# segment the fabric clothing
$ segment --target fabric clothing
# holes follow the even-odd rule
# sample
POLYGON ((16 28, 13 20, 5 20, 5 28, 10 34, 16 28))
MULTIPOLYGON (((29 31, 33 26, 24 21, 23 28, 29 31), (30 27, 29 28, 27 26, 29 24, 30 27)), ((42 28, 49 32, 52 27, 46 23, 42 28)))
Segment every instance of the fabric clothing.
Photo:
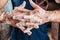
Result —
MULTIPOLYGON (((11 0, 8 0, 8 2, 6 4, 0 11, 7 12, 13 11, 12 10, 13 8, 11 0)), ((4 23, 2 23, 3 27, 1 28, 6 29, 10 28, 9 27, 9 25, 4 23)))
MULTIPOLYGON (((10 25, 6 24, 7 23, 2 23, 2 31, 1 29, 2 33, 1 35, 3 35, 1 38, 1 40, 4 40, 2 39, 6 40, 3 38, 9 37, 8 36, 10 32, 10 25)), ((6 4, 0 11, 7 12, 13 11, 12 10, 13 8, 11 0, 8 0, 8 2, 6 4)))
MULTIPOLYGON (((32 33, 33 34, 29 36, 28 34, 22 32, 20 29, 16 28, 13 27, 12 29, 11 36, 10 40, 49 40, 49 38, 47 32, 46 27, 48 24, 49 23, 44 23, 46 24, 41 25, 40 24, 38 29, 32 29, 31 31, 32 33)), ((13 0, 12 1, 14 5, 14 6, 18 6, 22 4, 23 1, 24 1, 28 2, 26 3, 26 7, 24 8, 28 9, 33 10, 32 6, 30 5, 29 0, 13 0)), ((33 0, 33 1, 34 1, 35 0, 33 0)))

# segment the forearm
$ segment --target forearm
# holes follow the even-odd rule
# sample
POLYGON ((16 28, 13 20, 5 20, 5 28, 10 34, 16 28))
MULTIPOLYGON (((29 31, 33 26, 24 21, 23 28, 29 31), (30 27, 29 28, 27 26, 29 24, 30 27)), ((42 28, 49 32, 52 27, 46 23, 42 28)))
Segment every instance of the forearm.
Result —
POLYGON ((57 11, 47 11, 49 15, 48 17, 51 22, 60 22, 60 10, 55 10, 57 11))
POLYGON ((0 0, 0 9, 4 7, 8 0, 0 0))

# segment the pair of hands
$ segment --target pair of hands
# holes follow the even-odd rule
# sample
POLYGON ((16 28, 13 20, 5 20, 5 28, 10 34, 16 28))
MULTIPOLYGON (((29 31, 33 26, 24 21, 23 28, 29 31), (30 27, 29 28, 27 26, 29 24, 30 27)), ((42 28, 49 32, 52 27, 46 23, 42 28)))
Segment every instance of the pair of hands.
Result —
POLYGON ((31 5, 34 9, 35 10, 31 10, 25 9, 26 4, 25 0, 19 7, 15 7, 15 9, 11 12, 10 13, 8 12, 6 13, 4 12, 0 14, 1 16, 0 17, 0 21, 2 21, 2 20, 6 22, 8 24, 14 25, 15 26, 23 31, 23 32, 28 34, 29 35, 33 34, 32 33, 30 30, 34 28, 36 28, 36 29, 40 27, 37 25, 41 25, 49 21, 47 17, 49 16, 46 14, 46 11, 36 4, 31 0, 29 0, 29 1, 31 5), (12 20, 11 18, 12 16, 12 20), (5 17, 6 17, 6 18, 5 19, 5 17))
POLYGON ((16 11, 13 17, 14 20, 19 20, 21 22, 16 23, 16 26, 21 29, 24 33, 26 33, 30 35, 33 33, 29 31, 33 28, 39 28, 39 26, 37 26, 45 23, 49 21, 48 19, 47 21, 47 16, 49 15, 46 15, 46 11, 36 4, 31 0, 29 0, 29 1, 31 5, 34 9, 35 10, 30 10, 23 8, 26 6, 26 2, 24 1, 19 7, 15 7, 14 11, 15 10, 16 11))

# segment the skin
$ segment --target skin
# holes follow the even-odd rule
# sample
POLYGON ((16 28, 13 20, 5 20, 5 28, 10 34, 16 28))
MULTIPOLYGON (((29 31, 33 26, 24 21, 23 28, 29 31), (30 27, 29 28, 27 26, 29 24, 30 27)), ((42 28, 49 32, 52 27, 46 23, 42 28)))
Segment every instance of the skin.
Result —
POLYGON ((55 0, 56 3, 60 3, 60 0, 55 0))
MULTIPOLYGON (((35 10, 32 10, 22 9, 22 11, 24 11, 28 13, 29 15, 30 13, 31 11, 33 14, 33 15, 37 13, 38 12, 39 13, 43 13, 38 11, 43 11, 45 14, 45 10, 44 10, 36 4, 31 0, 29 0, 31 5, 34 9, 35 10)), ((28 25, 26 30, 22 30, 23 29, 25 29, 18 26, 20 26, 19 22, 18 24, 17 22, 17 26, 25 33, 28 33, 30 36, 31 31, 30 33, 30 30, 35 27, 31 26, 33 27, 30 26, 29 28, 28 25)), ((20 7, 15 8, 18 9, 19 12, 21 9, 18 8, 20 7)), ((43 18, 44 15, 41 15, 43 16, 39 16, 43 18)), ((31 24, 32 23, 28 23, 27 25, 31 24)), ((34 22, 33 26, 35 24, 34 22)), ((17 17, 19 18, 19 16, 17 17)), ((29 17, 31 16, 27 16, 29 17)), ((26 18, 27 18, 27 17, 26 16, 26 18)), ((20 19, 18 19, 18 20, 19 20, 20 19)), ((33 21, 34 21, 34 20, 33 19, 33 21)), ((45 22, 46 22, 46 21, 45 20, 45 22)))
MULTIPOLYGON (((57 10, 55 14, 56 16, 54 20, 50 20, 53 22, 60 22, 60 10, 57 10)), ((52 18, 51 17, 51 19, 52 19, 52 18)))
MULTIPOLYGON (((37 14, 40 14, 40 16, 39 17, 41 17, 44 21, 42 23, 45 23, 49 19, 47 18, 47 20, 45 18, 47 17, 51 17, 49 15, 52 15, 53 16, 52 14, 54 13, 51 13, 51 14, 49 13, 49 11, 46 11, 36 4, 32 0, 29 0, 30 4, 31 4, 31 6, 34 8, 34 10, 29 10, 24 8, 26 4, 26 2, 23 2, 23 4, 18 7, 15 7, 15 9, 14 9, 18 13, 19 12, 19 14, 15 14, 14 12, 13 15, 14 16, 16 17, 19 18, 19 16, 17 17, 17 15, 20 15, 20 13, 24 13, 30 15, 31 11, 33 14, 32 15, 36 14, 36 16, 38 16, 37 14), (47 14, 48 16, 46 16, 46 12, 47 12, 47 14), (38 13, 36 14, 36 13, 38 13), (44 19, 45 19, 45 20, 44 19)), ((29 34, 29 32, 32 28, 34 28, 34 27, 30 27, 28 28, 28 26, 27 26, 27 29, 25 29, 25 27, 22 26, 23 28, 22 28, 19 26, 20 24, 19 24, 20 22, 17 22, 15 23, 15 21, 14 21, 15 19, 13 18, 14 20, 10 19, 6 21, 12 22, 11 26, 13 24, 13 25, 16 25, 18 29, 18 28, 21 29, 24 32, 29 34), (28 32, 27 32, 28 29, 28 32), (16 24, 17 24, 17 25, 16 24)), ((59 12, 60 13, 60 11, 56 10, 56 13, 54 15, 56 15, 56 17, 54 17, 54 20, 50 20, 53 19, 53 18, 50 18, 48 22, 50 21, 52 21, 52 22, 60 22, 60 19, 59 16, 60 16, 59 12)), ((30 23, 26 24, 29 25, 30 23)), ((52 12, 51 10, 50 12, 52 12)), ((30 16, 27 16, 30 17, 30 16)), ((19 19, 16 19, 19 20, 19 19)), ((33 24, 34 25, 35 23, 33 24)))
MULTIPOLYGON (((36 4, 31 0, 29 0, 31 5, 34 9, 33 12, 36 11, 44 11, 49 13, 47 14, 50 15, 49 11, 45 11, 45 10, 42 9, 36 4)), ((56 16, 54 20, 50 20, 50 21, 55 22, 60 22, 60 10, 57 10, 52 12, 56 12, 55 14, 56 16)), ((41 14, 40 16, 42 17, 41 14)), ((26 11, 27 11, 27 10, 26 9, 26 11)), ((31 12, 31 11, 30 10, 30 12, 31 12)), ((50 11, 51 12, 53 11, 50 11)), ((52 14, 51 13, 51 15, 52 15, 52 14)), ((48 17, 49 17, 50 16, 48 16, 48 17)), ((51 19, 52 19, 52 18, 51 17, 51 19)))
MULTIPOLYGON (((36 11, 38 13, 40 12, 39 11, 43 11, 41 12, 40 13, 41 13, 40 16, 41 18, 45 18, 46 16, 45 14, 46 14, 46 12, 47 12, 47 14, 48 16, 46 17, 49 17, 51 16, 49 15, 52 15, 52 17, 50 18, 48 22, 50 21, 51 22, 60 22, 60 10, 53 11, 45 11, 46 10, 41 9, 41 7, 40 7, 31 0, 29 0, 29 1, 31 5, 34 9, 33 11, 32 9, 32 13, 34 13, 35 15, 36 11), (44 13, 45 13, 43 16, 42 13, 43 12, 44 13), (54 17, 53 14, 56 15, 54 17), (50 12, 51 12, 51 14, 49 13, 50 12), (55 13, 53 13, 52 12, 53 12, 55 13), (53 19, 53 20, 52 21, 52 19, 53 19)), ((31 10, 30 11, 23 9, 23 10, 27 12, 31 12, 31 10)), ((43 22, 47 22, 46 21, 49 19, 48 18, 47 19, 47 20, 43 21, 43 22)), ((18 10, 20 10, 19 7, 18 10)), ((25 31, 27 31, 26 29, 25 31)), ((32 14, 32 15, 33 15, 34 14, 32 14)), ((19 24, 19 23, 18 22, 18 24, 19 24)), ((28 28, 27 27, 27 29, 28 29, 28 28)), ((30 30, 30 29, 29 28, 29 30, 30 30)))
POLYGON ((2 9, 4 7, 8 0, 0 0, 0 9, 2 9))
MULTIPOLYGON (((19 21, 12 19, 14 15, 15 16, 18 15, 22 12, 16 11, 19 9, 15 8, 13 11, 9 12, 0 12, 0 22, 4 22, 4 20, 7 24, 16 25, 14 24, 18 22, 19 21), (16 12, 16 13, 15 14, 15 12, 16 12), (19 12, 19 13, 18 14, 18 12, 19 12), (5 19, 5 17, 6 17, 6 18, 5 19), (12 17, 12 18, 11 19, 11 17, 12 17)), ((19 7, 20 9, 23 9, 25 4, 27 3, 25 2, 23 2, 19 7), (21 6, 22 6, 22 7, 21 8, 21 6)), ((23 10, 19 10, 21 11, 23 10)))
MULTIPOLYGON (((15 9, 14 9, 16 12, 19 12, 20 11, 21 14, 22 12, 26 14, 29 14, 32 11, 24 8, 26 4, 26 2, 23 2, 23 4, 18 7, 15 7, 15 9)), ((8 24, 14 25, 18 23, 12 19, 7 19, 5 21, 8 24), (16 22, 16 23, 15 23, 16 22)), ((27 28, 27 29, 25 29, 25 31, 24 31, 24 29, 22 30, 21 27, 17 26, 17 28, 20 28, 22 31, 26 32, 26 30, 29 30, 29 31, 33 28, 35 27, 27 28)), ((33 1, 31 4, 35 5, 35 7, 33 6, 33 8, 35 8, 37 10, 37 8, 38 8, 38 11, 40 7, 34 4, 33 4, 33 1), (39 7, 39 8, 38 7, 39 7)), ((13 14, 11 14, 12 16, 20 15, 16 13, 16 14, 13 12, 13 14)), ((4 19, 4 18, 2 18, 5 15, 1 16, 1 19, 4 19)), ((29 26, 31 23, 26 24, 29 26)), ((33 14, 35 12, 35 10, 33 10, 33 14)), ((6 15, 7 18, 10 17, 6 15)), ((4 13, 1 13, 1 15, 4 13)), ((29 33, 28 31, 27 33, 29 33)), ((22 27, 25 28, 25 27, 22 27)), ((33 24, 34 25, 34 23, 33 24)), ((30 1, 31 2, 31 1, 30 1)))

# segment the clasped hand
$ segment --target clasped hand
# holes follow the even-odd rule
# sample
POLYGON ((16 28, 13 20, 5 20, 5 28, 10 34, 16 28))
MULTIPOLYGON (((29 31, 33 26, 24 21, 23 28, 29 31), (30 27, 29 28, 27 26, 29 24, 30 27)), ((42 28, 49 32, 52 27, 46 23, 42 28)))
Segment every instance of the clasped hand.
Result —
POLYGON ((34 9, 35 10, 29 10, 24 8, 26 4, 25 0, 22 4, 23 5, 18 6, 20 7, 15 7, 14 11, 15 9, 16 12, 14 17, 13 15, 13 19, 21 21, 18 23, 16 23, 16 26, 22 30, 23 32, 28 34, 31 35, 32 33, 30 30, 33 28, 39 28, 38 24, 39 25, 41 25, 49 21, 48 19, 47 21, 47 17, 46 13, 45 15, 46 11, 36 4, 31 0, 29 0, 29 1, 31 5, 34 9), (18 13, 18 14, 17 15, 17 13, 18 13))

